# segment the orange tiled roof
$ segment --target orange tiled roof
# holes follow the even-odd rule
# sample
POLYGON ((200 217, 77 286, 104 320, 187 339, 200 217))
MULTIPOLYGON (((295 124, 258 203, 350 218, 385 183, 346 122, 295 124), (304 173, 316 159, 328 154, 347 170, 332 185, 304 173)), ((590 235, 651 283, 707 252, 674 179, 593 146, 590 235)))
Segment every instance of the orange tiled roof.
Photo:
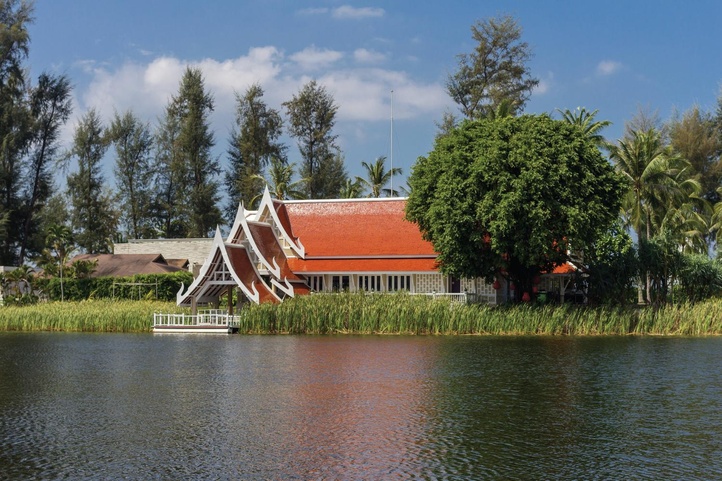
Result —
POLYGON ((436 258, 356 259, 309 259, 305 260, 296 258, 289 258, 288 263, 292 270, 298 273, 321 273, 344 272, 378 272, 382 271, 395 272, 427 272, 437 270, 436 258))
MULTIPOLYGON (((314 201, 286 201, 285 206, 287 215, 293 228, 293 235, 300 239, 305 248, 306 257, 343 256, 347 257, 416 256, 436 255, 431 244, 423 239, 417 225, 404 219, 405 199, 354 199, 348 200, 314 201)), ((300 266, 292 265, 292 269, 296 270, 300 266)))
POLYGON ((553 269, 552 274, 568 274, 575 273, 576 271, 575 267, 569 263, 565 263, 557 266, 553 269))

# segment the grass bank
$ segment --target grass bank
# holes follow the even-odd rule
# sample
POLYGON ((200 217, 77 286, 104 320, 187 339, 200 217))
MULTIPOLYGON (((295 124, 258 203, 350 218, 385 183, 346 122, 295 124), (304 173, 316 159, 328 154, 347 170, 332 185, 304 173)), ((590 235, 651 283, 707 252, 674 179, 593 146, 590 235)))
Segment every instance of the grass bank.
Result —
POLYGON ((160 301, 136 301, 90 300, 86 301, 50 302, 24 306, 8 306, 0 307, 0 331, 54 331, 83 332, 151 332, 153 312, 184 312, 173 303, 160 301))
POLYGON ((372 334, 458 335, 629 335, 722 335, 722 300, 713 300, 690 305, 667 306, 657 309, 650 307, 591 307, 568 305, 561 306, 549 305, 543 306, 513 305, 493 307, 482 305, 457 305, 445 299, 431 299, 423 296, 342 294, 305 296, 286 301, 280 305, 266 305, 254 306, 246 311, 240 332, 253 333, 311 333, 316 334, 337 333, 372 334))
MULTIPOLYGON (((491 307, 480 305, 458 305, 444 299, 430 299, 423 296, 340 294, 304 296, 288 300, 281 304, 253 306, 243 310, 240 332, 251 334, 336 334, 493 335, 672 335, 698 336, 722 334, 722 299, 660 308, 559 306, 539 306, 517 305, 491 307)), ((28 306, 0 308, 0 331, 150 332, 153 312, 189 312, 168 302, 92 300, 77 302, 53 302, 28 306)))

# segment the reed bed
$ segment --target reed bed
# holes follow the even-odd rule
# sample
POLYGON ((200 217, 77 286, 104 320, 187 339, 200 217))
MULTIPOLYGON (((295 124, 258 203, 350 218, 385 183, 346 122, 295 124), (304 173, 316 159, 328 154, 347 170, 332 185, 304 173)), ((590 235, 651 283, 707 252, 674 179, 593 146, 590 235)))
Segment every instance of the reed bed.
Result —
POLYGON ((91 332, 151 332, 154 312, 184 312, 173 303, 158 301, 135 301, 89 300, 76 302, 51 302, 25 306, 5 306, 0 309, 0 331, 50 331, 91 332))
MULTIPOLYGON (((458 304, 446 299, 400 294, 377 294, 345 293, 345 294, 301 296, 278 304, 253 305, 241 310, 240 332, 250 334, 383 334, 440 335, 678 335, 690 336, 722 335, 722 298, 694 304, 670 305, 659 307, 592 307, 569 305, 513 305, 495 306, 458 304)), ((169 302, 155 301, 129 301, 91 300, 76 302, 55 302, 16 307, 8 306, 0 308, 0 331, 151 332, 153 312, 177 313, 189 311, 169 302)))
POLYGON ((722 300, 712 300, 695 304, 672 305, 660 307, 593 307, 569 305, 514 305, 496 306, 456 304, 449 300, 399 294, 387 295, 348 294, 305 296, 287 300, 279 305, 252 306, 244 311, 240 332, 252 334, 283 333, 288 334, 402 334, 425 335, 690 335, 722 335, 722 300))

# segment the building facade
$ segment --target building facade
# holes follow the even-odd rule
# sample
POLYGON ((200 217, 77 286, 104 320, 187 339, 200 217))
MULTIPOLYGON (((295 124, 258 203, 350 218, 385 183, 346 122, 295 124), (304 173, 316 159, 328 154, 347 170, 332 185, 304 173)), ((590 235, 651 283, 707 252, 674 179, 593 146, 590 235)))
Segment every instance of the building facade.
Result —
POLYGON ((217 231, 210 250, 192 285, 178 293, 178 305, 194 307, 217 303, 220 297, 237 291, 252 302, 281 302, 284 298, 307 294, 342 291, 391 292, 470 298, 475 301, 497 304, 506 300, 507 286, 503 281, 491 285, 480 279, 454 279, 440 273, 432 245, 423 239, 417 226, 405 219, 406 199, 398 198, 284 201, 274 200, 266 190, 258 210, 250 212, 240 207, 230 233, 226 239, 217 231))

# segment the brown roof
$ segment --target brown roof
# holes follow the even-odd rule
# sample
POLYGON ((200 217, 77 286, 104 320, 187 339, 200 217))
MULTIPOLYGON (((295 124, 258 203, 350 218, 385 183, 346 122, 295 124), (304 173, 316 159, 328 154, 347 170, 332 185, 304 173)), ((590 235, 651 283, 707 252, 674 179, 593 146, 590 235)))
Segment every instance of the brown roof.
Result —
POLYGON ((187 258, 183 258, 181 259, 165 259, 168 265, 179 267, 183 269, 187 270, 190 264, 189 260, 187 258))
POLYGON ((122 277, 131 276, 137 274, 159 274, 175 272, 183 270, 183 268, 168 264, 161 254, 83 254, 75 257, 71 260, 71 264, 79 260, 86 260, 90 261, 97 260, 97 267, 91 275, 91 277, 122 277))

